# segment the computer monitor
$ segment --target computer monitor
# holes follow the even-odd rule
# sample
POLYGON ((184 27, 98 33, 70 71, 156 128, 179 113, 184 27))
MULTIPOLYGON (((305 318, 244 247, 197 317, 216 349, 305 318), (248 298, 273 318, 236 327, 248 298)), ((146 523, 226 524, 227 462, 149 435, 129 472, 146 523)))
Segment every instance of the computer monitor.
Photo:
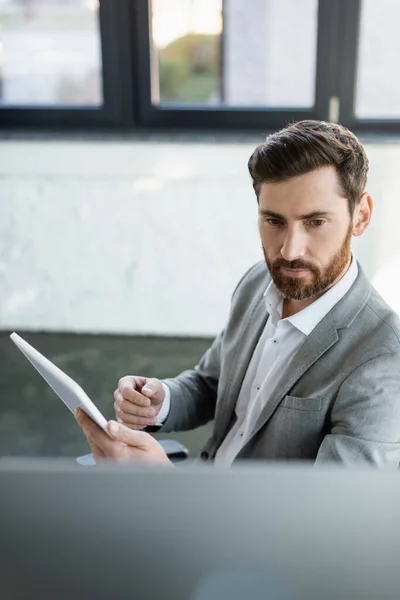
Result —
POLYGON ((314 468, 306 464, 261 463, 224 469, 190 464, 171 468, 105 465, 86 469, 68 461, 3 459, 0 463, 0 598, 6 600, 57 599, 218 600, 356 600, 398 600, 400 592, 400 480, 397 473, 371 470, 355 470, 338 467, 314 468))

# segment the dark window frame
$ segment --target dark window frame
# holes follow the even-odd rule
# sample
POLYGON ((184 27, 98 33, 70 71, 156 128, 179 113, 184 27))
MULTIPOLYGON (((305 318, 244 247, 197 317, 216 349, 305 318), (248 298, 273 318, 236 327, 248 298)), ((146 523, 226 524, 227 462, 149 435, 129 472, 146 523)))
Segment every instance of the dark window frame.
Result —
POLYGON ((102 127, 128 126, 132 123, 134 111, 133 76, 131 44, 132 20, 130 0, 101 0, 99 11, 99 31, 101 46, 103 103, 101 107, 60 105, 50 106, 46 105, 18 106, 8 105, 0 107, 0 129, 33 128, 69 129, 73 128, 93 130, 97 130, 102 127))
POLYGON ((342 26, 341 33, 340 53, 338 56, 338 61, 340 65, 340 78, 338 91, 338 95, 340 99, 340 122, 351 130, 357 133, 398 134, 400 131, 400 119, 370 118, 360 118, 356 116, 355 111, 357 76, 358 53, 360 34, 360 28, 362 0, 341 0, 342 5, 340 9, 342 26))
POLYGON ((328 115, 329 99, 332 87, 332 78, 327 77, 327 73, 332 71, 332 51, 336 52, 337 32, 330 24, 334 22, 336 28, 338 11, 338 0, 319 0, 318 7, 316 76, 315 89, 315 105, 311 108, 275 108, 241 107, 181 105, 153 105, 151 99, 151 37, 149 7, 148 0, 136 0, 135 38, 136 42, 134 51, 137 58, 135 76, 137 93, 136 102, 138 123, 145 127, 161 129, 166 128, 192 129, 213 128, 220 130, 250 129, 265 130, 276 129, 293 120, 310 119, 326 119, 328 115), (318 84, 323 80, 323 85, 318 84))
POLYGON ((400 132, 400 120, 372 119, 357 119, 354 110, 361 0, 319 0, 318 15, 315 105, 311 109, 293 108, 215 107, 171 105, 154 106, 151 101, 150 36, 149 0, 100 0, 99 12, 103 74, 103 93, 104 103, 102 107, 70 106, 0 106, 0 130, 25 129, 60 131, 66 130, 142 132, 168 130, 268 131, 280 128, 290 121, 311 118, 329 120, 330 100, 334 97, 339 98, 339 121, 353 130, 364 133, 375 132, 400 132))

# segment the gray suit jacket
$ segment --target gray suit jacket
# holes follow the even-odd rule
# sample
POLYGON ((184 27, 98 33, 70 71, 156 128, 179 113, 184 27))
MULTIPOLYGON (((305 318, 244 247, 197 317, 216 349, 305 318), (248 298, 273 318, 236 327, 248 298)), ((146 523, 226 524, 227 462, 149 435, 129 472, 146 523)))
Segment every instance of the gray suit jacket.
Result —
MULTIPOLYGON (((277 381, 270 399, 260 415, 249 439, 238 455, 238 459, 304 459, 319 462, 334 461, 350 465, 400 466, 400 320, 369 283, 359 265, 359 274, 352 287, 304 341, 281 378, 277 381)), ((165 381, 171 390, 171 410, 161 431, 179 431, 193 429, 214 419, 213 433, 200 455, 203 461, 211 460, 235 421, 235 405, 251 357, 268 318, 263 294, 271 278, 264 262, 257 264, 245 274, 234 292, 228 323, 195 368, 165 381)))

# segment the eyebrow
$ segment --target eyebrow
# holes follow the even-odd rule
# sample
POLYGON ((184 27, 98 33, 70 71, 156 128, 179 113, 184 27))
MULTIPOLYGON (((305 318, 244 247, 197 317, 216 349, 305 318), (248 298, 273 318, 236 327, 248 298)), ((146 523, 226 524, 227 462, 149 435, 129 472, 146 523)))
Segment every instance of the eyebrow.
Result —
MULTIPOLYGON (((319 218, 329 216, 331 216, 335 213, 328 211, 314 211, 309 213, 298 216, 295 220, 307 220, 319 218)), ((284 221, 287 219, 282 215, 278 213, 266 209, 260 208, 259 213, 264 216, 267 216, 284 221)))

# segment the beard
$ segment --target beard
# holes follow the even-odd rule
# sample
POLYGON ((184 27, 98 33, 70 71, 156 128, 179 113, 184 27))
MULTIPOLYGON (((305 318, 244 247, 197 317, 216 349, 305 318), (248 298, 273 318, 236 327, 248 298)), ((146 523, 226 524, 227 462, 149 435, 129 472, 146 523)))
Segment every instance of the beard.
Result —
POLYGON ((352 225, 350 225, 343 243, 340 249, 334 256, 326 269, 321 269, 312 264, 299 259, 288 261, 282 258, 271 260, 267 255, 264 248, 263 249, 265 259, 273 281, 277 289, 283 298, 289 300, 308 300, 321 295, 342 275, 345 268, 350 259, 351 251, 352 225), (292 277, 284 275, 281 271, 282 267, 292 269, 305 269, 309 271, 312 277, 312 282, 304 282, 302 277, 292 277))

